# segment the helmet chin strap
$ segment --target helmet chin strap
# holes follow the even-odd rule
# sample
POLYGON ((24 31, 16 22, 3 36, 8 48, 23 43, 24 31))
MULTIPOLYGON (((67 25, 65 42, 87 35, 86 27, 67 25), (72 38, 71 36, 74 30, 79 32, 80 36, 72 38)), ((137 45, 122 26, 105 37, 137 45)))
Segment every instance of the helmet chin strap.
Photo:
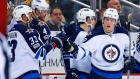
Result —
MULTIPOLYGON (((86 21, 85 23, 87 24, 88 26, 90 26, 90 30, 89 31, 91 31, 93 29, 92 22, 91 22, 91 24, 88 24, 86 21)), ((91 20, 92 21, 92 20, 91 20)))
POLYGON ((90 28, 91 29, 87 32, 91 33, 90 32, 93 28, 92 24, 87 24, 89 23, 85 22, 90 28))

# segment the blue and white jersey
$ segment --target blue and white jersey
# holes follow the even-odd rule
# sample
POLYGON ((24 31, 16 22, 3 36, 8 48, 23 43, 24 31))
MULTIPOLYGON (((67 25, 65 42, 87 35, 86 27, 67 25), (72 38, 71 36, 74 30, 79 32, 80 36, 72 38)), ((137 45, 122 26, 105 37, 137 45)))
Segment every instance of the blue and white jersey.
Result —
MULTIPOLYGON (((74 59, 73 55, 66 54, 65 56, 64 54, 64 59, 67 72, 68 71, 73 68, 76 68, 78 71, 86 73, 89 73, 91 69, 91 65, 90 58, 89 56, 85 57, 81 57, 81 55, 77 55, 79 56, 77 58, 79 59, 74 59)), ((85 31, 79 26, 74 26, 76 27, 75 31, 76 31, 73 35, 72 34, 68 40, 75 42, 76 44, 80 46, 84 41, 84 38, 87 37, 85 36, 89 34, 85 31)))
POLYGON ((11 64, 10 69, 10 77, 13 79, 14 79, 26 72, 32 70, 39 70, 39 63, 38 59, 44 60, 46 59, 46 55, 54 49, 52 45, 50 44, 44 44, 40 38, 40 37, 39 33, 35 30, 27 27, 21 24, 16 24, 8 34, 8 42, 11 48, 11 50, 10 59, 11 59, 10 66, 11 64))
MULTIPOLYGON (((136 59, 135 67, 139 72, 140 70, 140 32, 138 32, 138 35, 136 43, 136 50, 134 56, 135 61, 136 59)), ((139 31, 140 31, 140 30, 139 29, 139 31)))
POLYGON ((50 35, 51 33, 49 27, 45 24, 41 22, 40 22, 36 19, 33 17, 32 26, 30 27, 38 31, 40 35, 41 40, 45 43, 48 42, 52 41, 51 40, 51 36, 50 35))
POLYGON ((79 47, 78 54, 79 56, 79 54, 85 56, 83 55, 88 55, 90 52, 92 66, 92 70, 99 75, 108 78, 120 78, 122 76, 123 72, 124 63, 124 59, 123 55, 125 55, 127 57, 129 54, 129 47, 130 39, 129 41, 128 31, 125 29, 121 27, 115 27, 114 29, 114 33, 110 36, 105 33, 103 27, 100 27, 91 31, 93 32, 85 38, 85 42, 79 47))
MULTIPOLYGON (((75 60, 71 59, 70 62, 70 66, 71 68, 75 68, 80 71, 86 73, 90 73, 91 67, 91 65, 90 56, 87 56, 85 57, 80 54, 78 54, 77 59, 73 59, 75 60)), ((68 39, 70 40, 77 44, 77 45, 81 46, 82 43, 83 45, 84 39, 88 34, 87 32, 83 30, 80 26, 77 26, 76 31, 77 32, 68 39)))

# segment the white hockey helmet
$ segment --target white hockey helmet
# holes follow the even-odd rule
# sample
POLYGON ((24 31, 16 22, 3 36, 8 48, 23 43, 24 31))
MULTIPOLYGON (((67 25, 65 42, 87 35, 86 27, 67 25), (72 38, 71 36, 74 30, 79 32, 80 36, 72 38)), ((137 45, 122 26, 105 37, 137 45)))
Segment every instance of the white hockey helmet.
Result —
POLYGON ((39 10, 40 13, 42 10, 49 10, 50 8, 49 4, 45 1, 47 0, 34 0, 31 2, 31 6, 34 12, 36 8, 37 9, 39 10))
POLYGON ((104 13, 103 18, 107 17, 108 18, 112 18, 116 20, 116 24, 119 18, 119 16, 117 10, 113 8, 108 8, 104 13))
POLYGON ((76 19, 77 17, 78 22, 85 22, 86 24, 86 18, 89 17, 90 19, 91 20, 94 15, 95 17, 95 12, 89 8, 84 8, 80 9, 77 13, 76 19))
POLYGON ((13 11, 13 16, 15 20, 16 21, 20 21, 24 22, 22 19, 22 15, 25 14, 29 21, 29 18, 28 13, 31 12, 32 12, 32 10, 29 6, 25 5, 18 5, 18 7, 17 5, 13 11))

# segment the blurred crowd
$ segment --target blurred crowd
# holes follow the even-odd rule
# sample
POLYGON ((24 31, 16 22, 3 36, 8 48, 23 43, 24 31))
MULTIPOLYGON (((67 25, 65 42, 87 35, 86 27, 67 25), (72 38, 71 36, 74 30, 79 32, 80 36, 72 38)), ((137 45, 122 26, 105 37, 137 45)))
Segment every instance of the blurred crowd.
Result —
MULTIPOLYGON (((45 20, 46 22, 50 24, 51 23, 47 20, 54 19, 55 21, 55 19, 59 20, 58 24, 59 24, 57 29, 51 29, 52 31, 56 31, 61 30, 58 28, 62 26, 66 23, 69 23, 73 21, 76 21, 76 15, 77 11, 81 9, 82 8, 84 7, 80 5, 69 0, 45 0, 49 3, 50 7, 50 12, 48 14, 50 15, 46 15, 45 20), (57 7, 60 11, 55 11, 55 10, 53 11, 55 14, 55 12, 59 14, 61 15, 56 17, 54 16, 49 16, 54 14, 52 14, 52 10, 53 9, 57 7)), ((124 21, 125 22, 130 22, 134 25, 140 27, 140 19, 137 17, 140 13, 138 8, 132 6, 122 2, 120 2, 119 11, 120 19, 124 21)), ((103 14, 103 9, 107 9, 105 8, 112 6, 110 7, 116 6, 116 7, 113 8, 117 8, 117 6, 118 5, 114 2, 110 4, 108 4, 108 1, 110 0, 102 0, 102 3, 105 3, 103 4, 102 5, 102 9, 98 11, 100 12, 96 12, 97 20, 100 20, 101 17, 99 16, 103 14)), ((16 2, 13 1, 15 0, 8 0, 8 7, 10 7, 10 9, 9 10, 14 8, 16 3, 16 2)), ((21 0, 20 3, 24 5, 30 5, 31 1, 32 0, 21 0)), ((139 5, 140 0, 127 0, 137 5, 139 5)), ((84 3, 90 5, 90 0, 77 0, 84 3)), ((134 28, 130 27, 128 29, 132 32, 137 32, 138 30, 134 28)), ((98 10, 99 6, 99 2, 98 0, 96 1, 97 6, 96 6, 98 10)), ((101 23, 97 21, 97 25, 99 23, 101 23)), ((49 27, 52 28, 54 27, 49 27)))

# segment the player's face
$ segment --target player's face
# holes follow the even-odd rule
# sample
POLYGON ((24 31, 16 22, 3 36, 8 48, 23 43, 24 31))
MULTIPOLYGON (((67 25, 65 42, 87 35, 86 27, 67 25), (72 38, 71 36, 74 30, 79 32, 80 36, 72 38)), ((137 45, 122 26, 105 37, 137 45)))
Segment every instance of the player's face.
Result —
POLYGON ((104 20, 104 28, 105 32, 109 33, 113 31, 116 23, 115 19, 111 18, 104 18, 103 22, 104 20))
POLYGON ((96 23, 96 21, 95 23, 96 17, 94 15, 91 19, 92 28, 94 28, 96 23))
POLYGON ((87 23, 92 25, 92 28, 90 29, 93 29, 95 25, 95 19, 96 19, 93 15, 90 20, 90 18, 87 18, 87 23))
POLYGON ((42 10, 39 17, 44 20, 46 15, 48 14, 48 11, 46 10, 42 10))

